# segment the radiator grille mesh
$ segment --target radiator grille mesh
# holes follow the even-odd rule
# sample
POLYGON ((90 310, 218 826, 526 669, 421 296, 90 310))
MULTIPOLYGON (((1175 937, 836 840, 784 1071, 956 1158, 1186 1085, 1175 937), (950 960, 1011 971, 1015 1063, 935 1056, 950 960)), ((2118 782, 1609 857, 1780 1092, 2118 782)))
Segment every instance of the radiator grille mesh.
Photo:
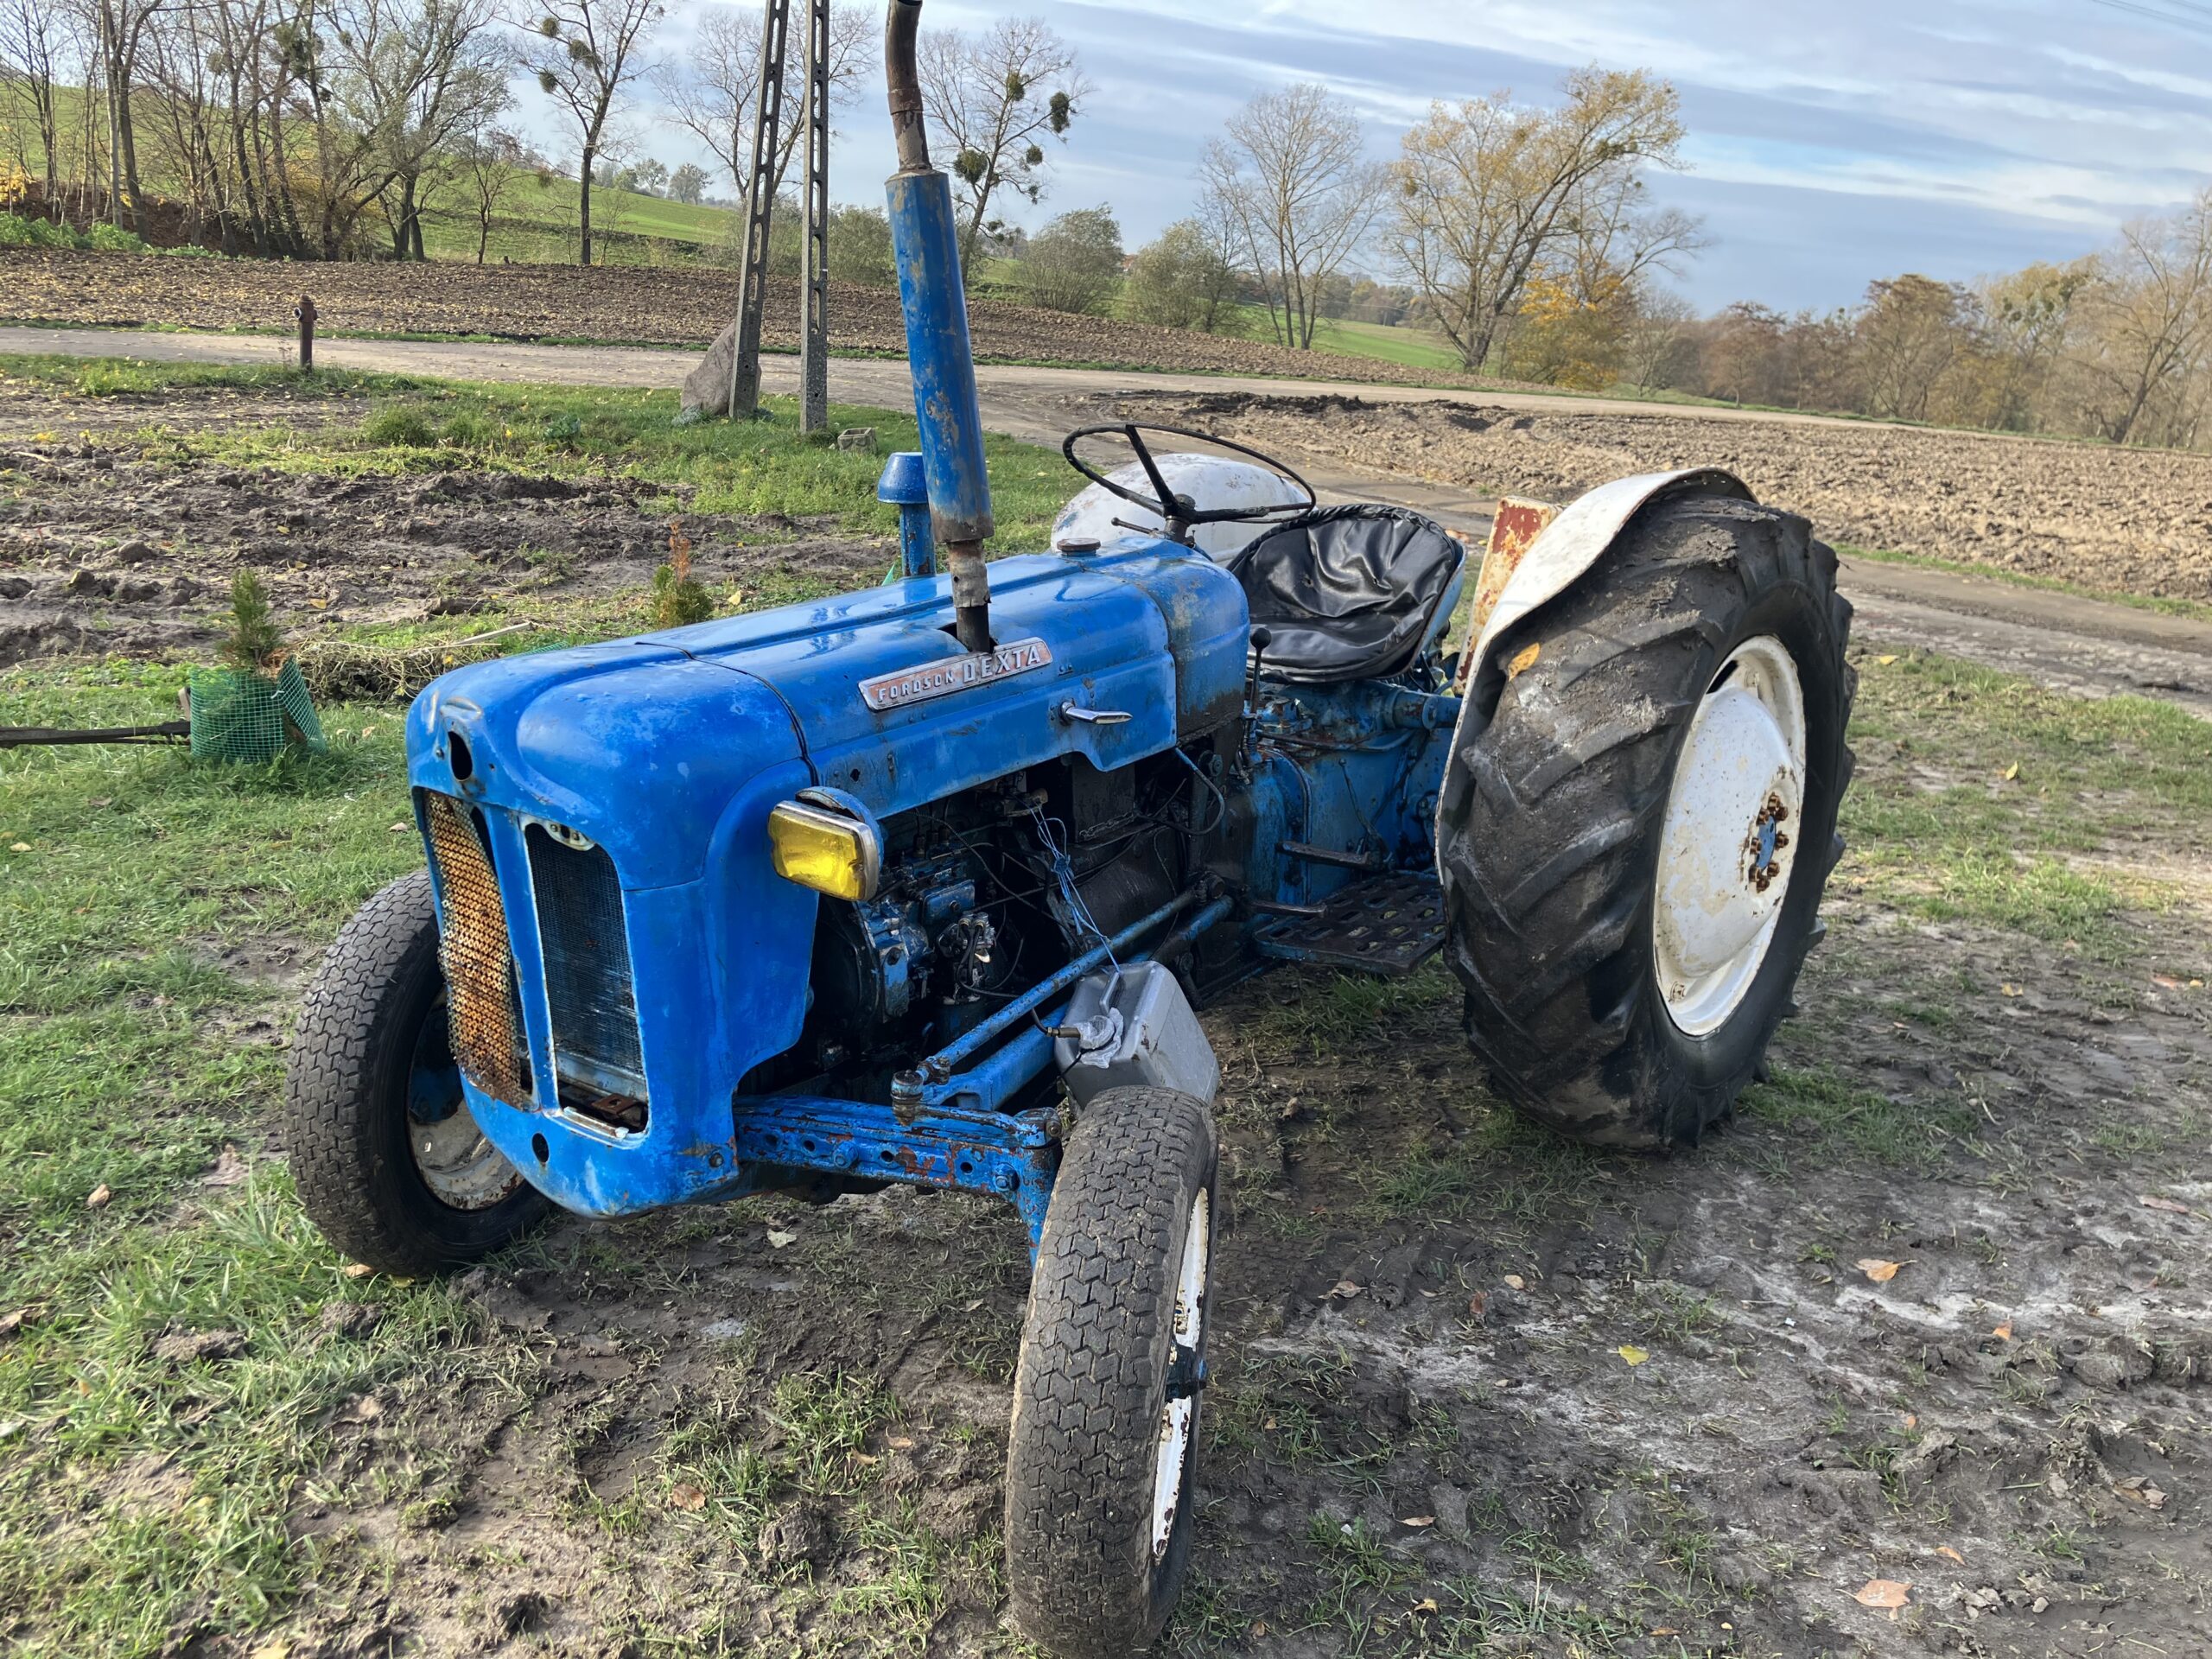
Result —
POLYGON ((484 1092, 510 1105, 527 1107, 530 1092, 524 1046, 520 1039, 512 951, 502 903, 488 855, 467 806, 448 796, 425 793, 424 816, 431 852, 436 864, 441 902, 441 957, 448 984, 450 1047, 465 1076, 484 1092))
POLYGON ((626 931, 623 897, 612 859, 603 848, 567 846, 535 824, 526 835, 556 1059, 561 1076, 608 1091, 643 1096, 644 1074, 632 966, 626 931))

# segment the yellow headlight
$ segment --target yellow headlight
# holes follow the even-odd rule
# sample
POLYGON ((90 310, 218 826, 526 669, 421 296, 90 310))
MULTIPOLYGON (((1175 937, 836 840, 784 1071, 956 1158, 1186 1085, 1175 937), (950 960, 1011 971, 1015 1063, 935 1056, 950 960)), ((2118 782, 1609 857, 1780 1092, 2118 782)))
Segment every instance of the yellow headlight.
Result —
POLYGON ((785 802, 772 810, 769 828, 774 868, 785 879, 830 895, 850 900, 863 900, 874 896, 880 870, 880 849, 874 831, 865 823, 799 802, 785 802))

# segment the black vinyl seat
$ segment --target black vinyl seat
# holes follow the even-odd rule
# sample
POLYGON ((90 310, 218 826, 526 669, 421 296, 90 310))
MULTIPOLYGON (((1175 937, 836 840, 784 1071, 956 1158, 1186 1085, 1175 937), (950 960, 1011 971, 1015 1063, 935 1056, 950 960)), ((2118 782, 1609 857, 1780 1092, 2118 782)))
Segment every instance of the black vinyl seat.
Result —
POLYGON ((1393 675, 1409 666, 1464 559, 1463 547, 1432 520, 1406 509, 1376 504, 1357 504, 1310 512, 1268 530, 1227 563, 1247 595, 1252 626, 1270 631, 1262 664, 1269 677, 1305 683, 1331 683, 1393 675))

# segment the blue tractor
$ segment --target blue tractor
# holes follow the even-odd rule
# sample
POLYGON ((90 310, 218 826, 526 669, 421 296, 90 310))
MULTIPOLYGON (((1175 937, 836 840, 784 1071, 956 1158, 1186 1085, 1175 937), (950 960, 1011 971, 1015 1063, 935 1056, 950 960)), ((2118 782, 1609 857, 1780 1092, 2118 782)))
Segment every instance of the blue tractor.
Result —
POLYGON ((426 689, 408 717, 410 782, 428 868, 377 894, 340 935, 307 996, 289 1065, 287 1140, 302 1200, 336 1247, 378 1269, 418 1274, 478 1259, 557 1207, 602 1217, 779 1190, 823 1198, 895 1183, 1003 1195, 1030 1234, 1033 1280, 1016 1370, 1004 1514, 1010 1597, 1024 1630, 1064 1656, 1141 1651, 1163 1628, 1187 1568, 1217 1194, 1214 1063, 1192 1007, 1281 961, 1400 976, 1441 949, 1465 987, 1466 1033, 1499 1096, 1579 1138, 1645 1147, 1692 1141, 1730 1109, 1786 1012, 1834 860, 1853 681, 1832 552, 1718 471, 1625 479, 1574 502, 1521 552, 1495 543, 1465 646, 1445 646, 1470 576, 1459 543, 1420 516, 1382 505, 1320 507, 1287 467, 1231 474, 1119 427, 1135 459, 1110 474, 1066 447, 1111 512, 1067 519, 1050 551, 982 562, 992 519, 948 185, 927 158, 913 52, 920 0, 891 0, 887 61, 901 168, 888 185, 923 450, 893 461, 883 491, 905 506, 905 575, 874 589, 657 634, 465 666, 426 689))

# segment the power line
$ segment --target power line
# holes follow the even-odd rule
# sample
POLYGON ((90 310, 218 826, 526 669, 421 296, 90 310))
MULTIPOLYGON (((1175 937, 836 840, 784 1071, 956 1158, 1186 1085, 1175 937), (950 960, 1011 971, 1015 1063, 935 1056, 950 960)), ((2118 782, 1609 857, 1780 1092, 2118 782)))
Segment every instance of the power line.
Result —
POLYGON ((2177 29, 2212 37, 2212 7, 2196 3, 2192 0, 2162 0, 2160 4, 2144 3, 2144 0, 2091 0, 2091 3, 2120 12, 2164 23, 2177 29))

